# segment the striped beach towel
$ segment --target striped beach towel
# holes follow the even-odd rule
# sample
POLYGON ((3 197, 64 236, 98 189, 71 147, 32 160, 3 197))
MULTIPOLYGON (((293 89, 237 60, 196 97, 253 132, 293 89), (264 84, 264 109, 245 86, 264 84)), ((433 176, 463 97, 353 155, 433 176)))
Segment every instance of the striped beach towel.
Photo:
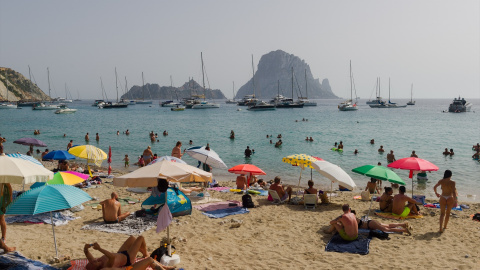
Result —
MULTIPOLYGON (((86 268, 85 268, 88 263, 88 260, 86 259, 82 259, 78 260, 73 260, 69 263, 71 263, 71 266, 66 270, 86 270, 86 268)), ((143 260, 145 258, 136 258, 136 262, 143 260)), ((150 267, 148 267, 147 270, 154 270, 150 267)), ((125 268, 126 267, 122 268, 125 269, 125 268)))

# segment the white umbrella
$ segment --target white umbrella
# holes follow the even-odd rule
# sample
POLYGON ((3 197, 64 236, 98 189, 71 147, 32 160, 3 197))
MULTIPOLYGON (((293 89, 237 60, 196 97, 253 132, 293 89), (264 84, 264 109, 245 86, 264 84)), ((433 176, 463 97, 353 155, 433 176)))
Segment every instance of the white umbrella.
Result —
POLYGON ((350 176, 340 167, 332 163, 326 161, 320 158, 320 159, 310 164, 316 170, 323 176, 327 178, 333 182, 338 182, 342 185, 352 190, 356 187, 356 185, 350 176))
POLYGON ((199 146, 195 147, 193 147, 186 150, 186 153, 193 158, 199 161, 207 164, 210 165, 215 168, 228 168, 226 164, 224 163, 216 152, 212 150, 206 150, 204 146, 201 147, 199 146))
POLYGON ((161 161, 166 160, 173 162, 179 162, 177 163, 187 164, 186 162, 178 158, 171 156, 163 156, 159 157, 150 162, 148 165, 151 165, 161 161))
POLYGON ((9 157, 4 154, 0 155, 0 183, 24 184, 28 184, 38 182, 46 182, 50 179, 52 179, 54 174, 52 171, 48 170, 42 166, 35 164, 32 162, 18 158, 9 157))
POLYGON ((43 164, 36 159, 31 156, 15 153, 11 153, 13 154, 7 154, 7 156, 15 158, 18 158, 32 162, 43 167, 43 164))

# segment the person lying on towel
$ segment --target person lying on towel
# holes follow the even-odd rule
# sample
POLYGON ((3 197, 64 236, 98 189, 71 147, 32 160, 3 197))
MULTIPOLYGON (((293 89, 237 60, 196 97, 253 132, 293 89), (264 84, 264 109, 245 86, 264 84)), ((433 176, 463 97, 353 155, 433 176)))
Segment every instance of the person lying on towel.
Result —
POLYGON ((393 215, 399 216, 402 217, 406 217, 411 213, 414 215, 418 215, 420 214, 418 210, 417 211, 416 201, 413 199, 405 195, 406 190, 405 186, 400 186, 399 190, 399 194, 395 195, 393 199, 393 204, 392 211, 393 215), (407 205, 404 204, 407 203, 407 205))
POLYGON ((112 192, 111 195, 111 199, 108 199, 101 202, 100 205, 102 205, 102 210, 103 218, 105 223, 108 224, 118 223, 126 219, 130 214, 130 212, 121 213, 121 205, 118 201, 118 196, 116 192, 112 192))
POLYGON ((333 225, 341 237, 343 239, 347 241, 352 241, 357 239, 358 235, 358 224, 355 216, 352 212, 348 204, 345 204, 342 206, 343 214, 337 218, 331 221, 330 224, 333 225))
POLYGON ((163 270, 168 269, 174 269, 174 267, 168 267, 162 265, 149 256, 146 247, 146 243, 142 235, 137 238, 130 236, 121 246, 117 253, 110 252, 100 247, 99 243, 89 244, 85 244, 84 248, 84 252, 87 258, 88 262, 85 268, 88 270, 100 270, 115 269, 138 270, 142 270, 146 269, 150 266, 154 269, 159 269, 163 270), (90 247, 100 252, 104 255, 96 260, 90 252, 90 247), (138 251, 142 253, 144 259, 135 263, 138 251))

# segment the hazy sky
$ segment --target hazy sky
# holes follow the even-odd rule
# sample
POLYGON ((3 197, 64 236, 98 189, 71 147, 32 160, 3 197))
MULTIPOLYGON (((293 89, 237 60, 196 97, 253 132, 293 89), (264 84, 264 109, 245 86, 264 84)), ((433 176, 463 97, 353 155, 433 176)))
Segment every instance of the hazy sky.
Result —
POLYGON ((100 75, 110 98, 115 96, 115 66, 122 82, 127 75, 129 87, 135 84, 141 85, 141 71, 145 74, 146 82, 170 86, 170 74, 176 87, 193 77, 201 83, 200 53, 202 51, 211 87, 222 90, 227 97, 232 96, 232 80, 238 88, 251 78, 251 55, 253 53, 256 67, 261 56, 271 51, 280 49, 304 59, 310 65, 314 78, 328 78, 335 94, 344 97, 349 95, 349 60, 352 60, 353 70, 358 95, 363 99, 373 96, 376 77, 382 77, 382 96, 387 97, 388 78, 391 78, 392 98, 410 98, 410 84, 414 83, 414 98, 452 98, 460 95, 469 98, 480 98, 480 0, 448 1, 391 1, 385 0, 357 1, 285 1, 281 0, 229 1, 225 0, 211 1, 50 1, 0 0, 0 65, 12 68, 28 77, 29 64, 39 86, 48 94, 46 67, 50 67, 52 81, 58 95, 64 96, 65 82, 75 97, 77 89, 83 99, 100 97, 100 75))

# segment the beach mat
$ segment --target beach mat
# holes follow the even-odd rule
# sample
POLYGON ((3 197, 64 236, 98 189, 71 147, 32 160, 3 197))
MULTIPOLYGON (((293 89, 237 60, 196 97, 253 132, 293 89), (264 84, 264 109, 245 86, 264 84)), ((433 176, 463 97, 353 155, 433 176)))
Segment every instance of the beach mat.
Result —
POLYGON ((210 203, 219 202, 223 201, 221 199, 213 198, 209 196, 210 197, 189 196, 187 196, 191 201, 192 204, 205 204, 210 203))
POLYGON ((385 218, 390 219, 402 220, 405 219, 416 219, 423 218, 423 216, 421 215, 415 215, 417 216, 410 215, 406 217, 395 216, 391 213, 377 212, 375 212, 375 215, 385 218))
POLYGON ((203 214, 211 218, 222 218, 227 216, 234 215, 249 213, 249 210, 245 208, 239 207, 232 207, 234 208, 220 209, 212 211, 203 212, 203 214))
POLYGON ((0 255, 0 269, 17 270, 22 270, 26 269, 31 270, 59 270, 56 268, 38 261, 32 260, 25 257, 17 251, 14 252, 8 253, 0 255))
MULTIPOLYGON (((429 208, 440 208, 440 204, 438 203, 427 203, 429 204, 425 204, 422 206, 429 208)), ((461 206, 455 206, 457 207, 453 207, 452 210, 460 211, 464 211, 463 210, 461 206)))
POLYGON ((86 225, 81 228, 83 230, 95 230, 110 233, 117 233, 129 235, 140 235, 144 232, 156 226, 157 218, 155 217, 135 217, 133 213, 123 221, 119 223, 110 224, 106 224, 103 222, 99 222, 93 223, 86 225))
MULTIPOLYGON (((30 215, 26 215, 6 216, 5 220, 7 224, 12 223, 22 223, 41 224, 45 223, 46 224, 52 224, 51 220, 50 213, 40 213, 42 214, 30 215)), ((52 212, 53 222, 55 226, 60 226, 68 224, 69 221, 74 220, 80 217, 74 217, 71 211, 65 210, 67 211, 56 212, 52 212)))
MULTIPOLYGON (((120 198, 119 197, 118 202, 120 202, 121 206, 125 206, 129 204, 133 204, 138 203, 141 201, 139 200, 134 198, 128 197, 124 197, 126 198, 120 198)), ((85 205, 95 207, 100 204, 101 201, 96 202, 87 204, 85 205)))
MULTIPOLYGON (((88 263, 88 260, 86 259, 80 259, 78 260, 72 260, 70 261, 71 265, 67 270, 86 270, 86 268, 85 268, 88 263)), ((138 262, 144 259, 145 258, 136 258, 135 262, 138 262)), ((145 269, 150 270, 152 269, 150 266, 145 269)), ((124 267, 120 269, 126 269, 126 267, 124 267)))
POLYGON ((332 252, 349 253, 365 255, 369 253, 369 246, 370 240, 366 235, 359 234, 357 239, 353 241, 347 241, 341 238, 337 232, 330 240, 326 246, 324 251, 332 252))
POLYGON ((211 188, 207 188, 208 191, 212 191, 225 192, 230 192, 228 191, 232 188, 230 187, 213 187, 211 188))
POLYGON ((242 205, 240 201, 235 201, 231 200, 233 201, 226 201, 210 203, 205 204, 195 205, 192 207, 200 211, 206 212, 208 211, 212 211, 222 209, 226 209, 240 206, 242 205), (229 206, 229 204, 238 204, 235 206, 229 206))

